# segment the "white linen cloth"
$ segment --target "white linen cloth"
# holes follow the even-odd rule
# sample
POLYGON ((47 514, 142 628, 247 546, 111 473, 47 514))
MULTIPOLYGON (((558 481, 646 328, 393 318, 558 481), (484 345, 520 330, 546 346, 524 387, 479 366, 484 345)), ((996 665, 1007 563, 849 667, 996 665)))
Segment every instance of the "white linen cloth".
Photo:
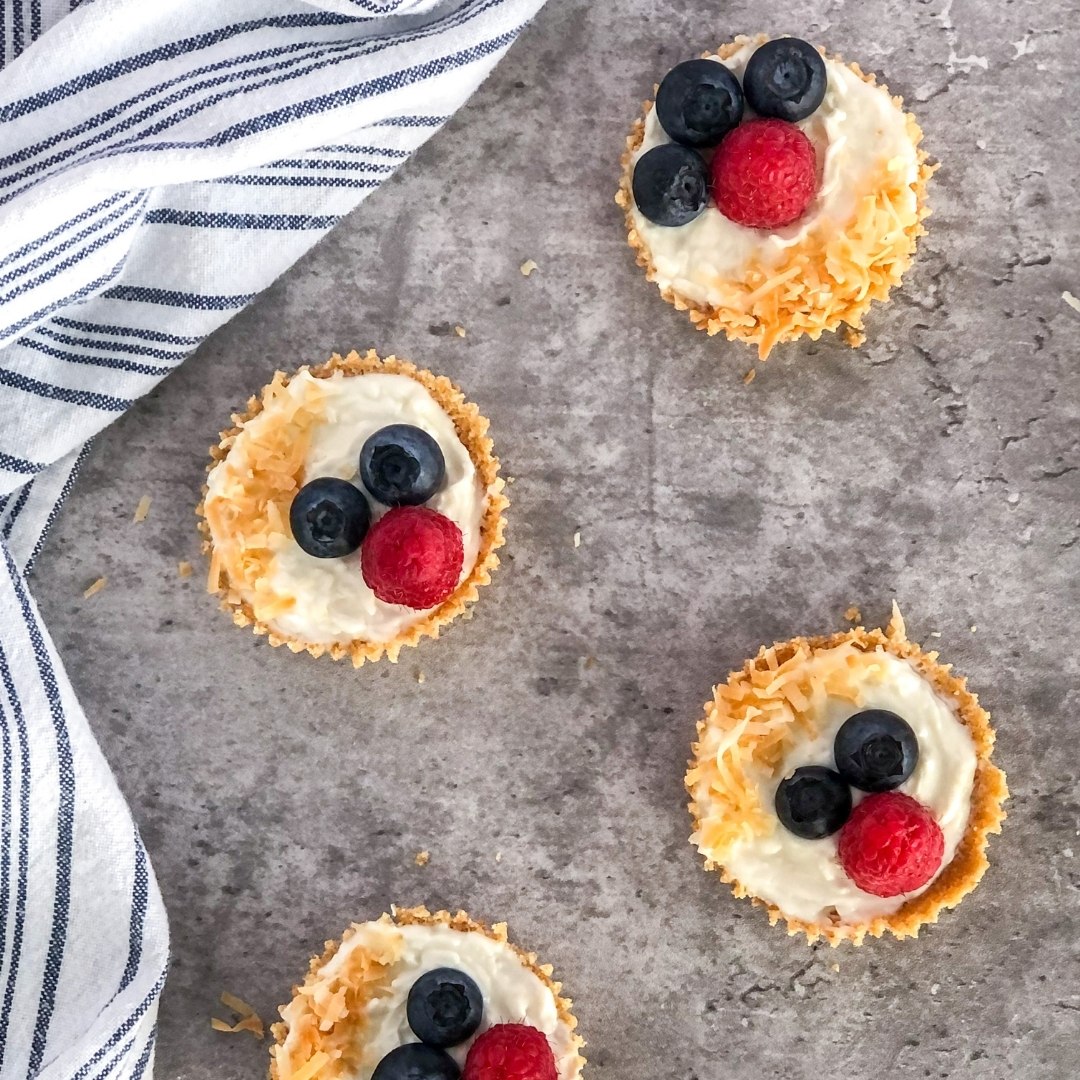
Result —
POLYGON ((92 735, 28 589, 26 574, 73 479, 88 440, 173 369, 205 336, 236 313, 384 180, 469 97, 543 1, 530 0, 0 0, 0 751, 0 1077, 85 1080, 144 1077, 152 1072, 157 1004, 168 966, 168 922, 137 828, 92 735))

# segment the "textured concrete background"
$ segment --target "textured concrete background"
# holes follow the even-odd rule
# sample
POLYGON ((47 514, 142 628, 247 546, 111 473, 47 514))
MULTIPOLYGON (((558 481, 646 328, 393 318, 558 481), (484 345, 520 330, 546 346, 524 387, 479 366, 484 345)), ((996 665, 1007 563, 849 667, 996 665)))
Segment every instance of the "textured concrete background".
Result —
POLYGON ((1080 1028, 1080 812, 1077 794, 1075 611, 1080 600, 1080 316, 1061 301, 1063 288, 1080 294, 1080 150, 1071 127, 1080 26, 1073 0, 945 0, 788 4, 554 0, 467 109, 344 225, 99 441, 37 567, 35 588, 90 718, 143 830, 172 916, 175 962, 161 1010, 159 1078, 257 1078, 267 1053, 249 1036, 218 1036, 207 1024, 222 988, 243 994, 269 1017, 323 939, 395 902, 458 906, 497 920, 556 965, 577 1002, 593 1080, 1073 1076, 1080 1028), (689 844, 681 778, 695 719, 711 685, 765 640, 838 629, 850 603, 878 622, 897 596, 916 638, 931 634, 993 710, 1014 798, 983 887, 918 940, 834 951, 788 939, 701 869, 689 844), (878 70, 914 105, 943 167, 933 188, 933 230, 902 293, 869 320, 870 344, 856 353, 833 340, 784 348, 744 387, 750 351, 694 332, 635 270, 612 199, 623 134, 654 81, 674 62, 743 30, 797 32, 878 70), (193 514, 208 441, 231 410, 279 368, 374 344, 453 376, 486 411, 513 486, 508 559, 471 620, 391 664, 354 670, 277 651, 232 626, 203 592, 193 514), (149 521, 130 524, 142 494, 154 496, 149 521), (87 602, 81 590, 102 573, 110 586, 87 602), (177 578, 177 559, 199 564, 191 581, 177 578), (529 257, 541 268, 527 281, 517 268, 529 257))

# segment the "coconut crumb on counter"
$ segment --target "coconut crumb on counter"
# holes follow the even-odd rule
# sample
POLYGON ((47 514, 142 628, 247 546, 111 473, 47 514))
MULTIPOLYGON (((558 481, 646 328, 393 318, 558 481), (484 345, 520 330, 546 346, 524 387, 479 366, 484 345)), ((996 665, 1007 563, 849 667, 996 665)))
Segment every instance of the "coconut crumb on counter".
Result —
POLYGON ((133 522, 137 524, 144 522, 148 517, 152 502, 151 496, 144 494, 141 498, 134 513, 133 522))
POLYGON ((835 973, 839 973, 841 969, 839 963, 833 963, 831 966, 831 970, 835 973))
POLYGON ((495 863, 501 863, 502 859, 502 851, 495 853, 495 863))
POLYGON ((851 605, 844 613, 844 618, 850 622, 857 622, 861 621, 862 617, 860 610, 856 605, 851 605))
POLYGON ((1074 310, 1080 313, 1080 299, 1067 290, 1062 293, 1062 298, 1066 304, 1074 310))
POLYGON ((240 1018, 234 1025, 215 1017, 211 1017, 211 1025, 214 1030, 225 1033, 250 1032, 261 1040, 266 1036, 263 1022, 252 1007, 236 996, 224 990, 220 996, 221 1003, 240 1018))
POLYGON ((929 636, 935 638, 939 638, 942 636, 940 631, 931 631, 929 636))
POLYGON ((454 325, 454 333, 460 338, 466 337, 466 329, 461 325, 454 325))
POLYGON ((574 548, 579 548, 581 544, 581 535, 580 531, 575 531, 572 540, 574 548))
POLYGON ((178 573, 181 578, 189 578, 193 572, 193 568, 191 563, 187 561, 178 561, 177 568, 178 573))
POLYGON ((102 576, 93 582, 89 587, 84 590, 83 595, 84 599, 88 599, 100 592, 105 588, 108 582, 107 577, 102 576))
POLYGON ((857 348, 864 344, 866 340, 866 334, 860 330, 857 330, 849 325, 845 327, 843 333, 844 339, 849 346, 853 348, 857 348))
POLYGON ((424 867, 430 862, 430 853, 425 850, 417 853, 414 860, 417 867, 424 867))
POLYGON ((976 633, 977 631, 977 625, 973 624, 969 628, 971 633, 976 633))
POLYGON ((535 271, 539 269, 538 265, 533 259, 529 259, 521 264, 520 271, 523 276, 528 277, 535 271))
POLYGON ((756 377, 756 368, 751 368, 743 375, 742 381, 744 385, 749 385, 756 377))

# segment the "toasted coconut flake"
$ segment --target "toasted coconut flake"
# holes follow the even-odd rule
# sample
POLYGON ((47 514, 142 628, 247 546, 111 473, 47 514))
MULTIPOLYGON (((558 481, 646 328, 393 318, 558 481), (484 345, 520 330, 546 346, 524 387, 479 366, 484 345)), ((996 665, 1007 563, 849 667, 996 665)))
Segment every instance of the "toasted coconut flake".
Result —
MULTIPOLYGON (((912 114, 904 113, 908 134, 917 152, 918 168, 915 182, 904 184, 886 162, 863 198, 857 202, 855 217, 843 231, 825 224, 787 250, 781 264, 749 267, 741 281, 727 281, 724 301, 716 306, 699 305, 670 288, 661 288, 662 298, 679 310, 687 311, 695 326, 712 336, 722 332, 730 339, 757 345, 759 358, 764 360, 778 343, 793 341, 804 335, 816 341, 824 331, 837 331, 845 322, 850 329, 849 345, 863 344, 862 321, 874 300, 885 301, 913 260, 917 239, 926 232, 923 222, 930 214, 925 204, 926 186, 935 169, 919 146, 923 135, 912 114), (914 192, 914 210, 909 206, 914 192)), ((622 160, 622 181, 615 201, 624 211, 629 243, 649 281, 658 277, 648 249, 633 220, 631 187, 634 155, 644 140, 645 119, 635 121, 622 160)), ((752 39, 742 36, 716 50, 724 60, 752 39)), ((873 86, 877 79, 853 64, 848 65, 857 76, 873 86)), ((768 40, 766 35, 757 36, 758 44, 768 40)), ((892 100, 902 109, 902 98, 892 100)), ((646 101, 645 114, 654 106, 646 101)))
POLYGON ((715 690, 712 702, 707 703, 685 780, 694 827, 691 840, 705 857, 705 869, 718 869, 736 897, 749 897, 755 905, 765 908, 771 924, 784 920, 790 934, 804 934, 810 943, 822 938, 834 946, 845 940, 860 945, 867 936, 879 937, 887 931, 898 938, 916 936, 923 923, 936 922, 941 910, 953 907, 978 884, 988 865, 986 850, 989 834, 1000 832, 1008 791, 1004 773, 990 761, 995 738, 990 719, 963 679, 907 638, 903 619, 896 603, 886 631, 857 628, 830 637, 798 638, 764 648, 715 690), (909 661, 941 695, 955 704, 958 718, 967 727, 976 751, 976 768, 967 829, 952 860, 924 893, 903 904, 895 913, 860 924, 814 924, 792 917, 751 893, 723 867, 724 856, 737 839, 764 834, 776 824, 762 809, 753 771, 773 770, 781 763, 786 736, 798 725, 813 735, 811 719, 792 704, 801 697, 815 703, 827 695, 857 700, 848 670, 863 654, 881 650, 909 661), (808 659, 815 659, 812 676, 808 659))
POLYGON ((538 265, 533 259, 529 259, 521 264, 520 271, 523 276, 528 277, 535 271, 539 269, 538 265))
POLYGON ((756 368, 750 368, 745 374, 742 380, 745 385, 749 385, 756 377, 756 368))
POLYGON ((103 590, 107 585, 108 581, 107 577, 102 576, 95 580, 89 587, 84 590, 83 595, 84 599, 89 599, 103 590))
POLYGON ((143 495, 140 500, 134 513, 133 522, 137 524, 145 521, 148 516, 152 502, 151 496, 147 495, 143 495))
POLYGON ((466 337, 466 331, 464 327, 460 325, 455 325, 454 329, 454 333, 460 338, 466 337))
POLYGON ((417 853, 414 860, 417 867, 424 867, 430 862, 430 852, 424 850, 417 853))
POLYGON ((859 607, 855 605, 851 605, 844 613, 845 620, 852 622, 857 622, 861 621, 862 617, 859 607))
POLYGON ((241 999, 227 992, 222 992, 219 999, 223 1004, 240 1018, 236 1023, 231 1024, 216 1017, 211 1017, 211 1025, 214 1030, 225 1033, 251 1032, 259 1041, 265 1037, 265 1031, 263 1022, 252 1007, 241 999))
POLYGON ((185 579, 190 577, 194 571, 191 563, 186 561, 180 561, 177 565, 178 573, 180 577, 185 579))

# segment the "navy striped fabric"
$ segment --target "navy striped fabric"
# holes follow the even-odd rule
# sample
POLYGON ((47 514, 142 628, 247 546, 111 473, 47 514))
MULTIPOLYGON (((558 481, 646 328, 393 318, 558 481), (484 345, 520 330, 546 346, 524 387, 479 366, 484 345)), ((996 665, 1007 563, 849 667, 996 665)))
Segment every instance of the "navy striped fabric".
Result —
POLYGON ((141 839, 90 731, 28 589, 27 575, 93 436, 178 365, 207 335, 237 312, 397 169, 471 95, 543 0, 0 0, 0 750, 0 1077, 100 1080, 148 1076, 153 1068, 157 1006, 168 962, 166 915, 141 839))

